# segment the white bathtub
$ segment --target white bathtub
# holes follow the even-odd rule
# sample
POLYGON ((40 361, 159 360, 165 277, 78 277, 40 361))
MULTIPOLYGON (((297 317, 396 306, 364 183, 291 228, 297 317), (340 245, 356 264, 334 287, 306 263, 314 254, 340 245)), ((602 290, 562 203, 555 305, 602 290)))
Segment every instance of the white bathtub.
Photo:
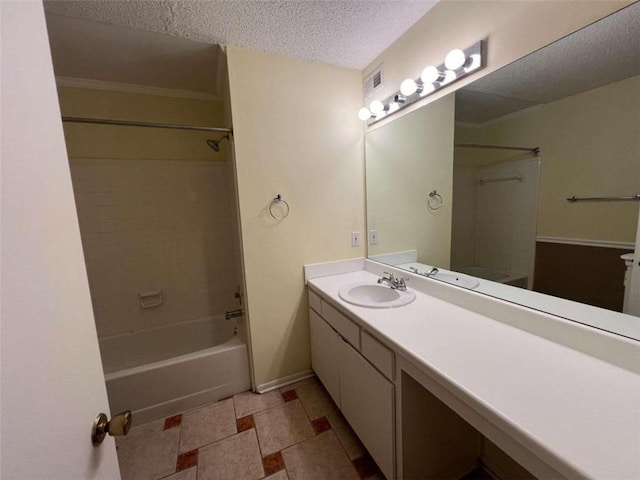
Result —
POLYGON ((175 414, 249 389, 250 385, 247 347, 241 335, 233 333, 238 323, 215 317, 181 324, 101 339, 100 347, 109 402, 112 413, 127 410, 132 410, 135 425, 175 414))
POLYGON ((478 278, 523 288, 527 288, 527 276, 523 275, 514 274, 498 271, 483 267, 475 266, 467 266, 458 268, 455 270, 461 273, 473 276, 478 278))

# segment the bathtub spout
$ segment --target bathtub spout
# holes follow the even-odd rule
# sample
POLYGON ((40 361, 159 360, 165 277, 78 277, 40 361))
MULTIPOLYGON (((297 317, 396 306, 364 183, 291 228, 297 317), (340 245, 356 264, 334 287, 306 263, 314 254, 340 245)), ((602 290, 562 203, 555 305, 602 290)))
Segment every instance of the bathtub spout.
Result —
POLYGON ((228 320, 235 318, 240 317, 245 314, 243 309, 238 309, 236 310, 226 311, 225 314, 225 319, 228 320))

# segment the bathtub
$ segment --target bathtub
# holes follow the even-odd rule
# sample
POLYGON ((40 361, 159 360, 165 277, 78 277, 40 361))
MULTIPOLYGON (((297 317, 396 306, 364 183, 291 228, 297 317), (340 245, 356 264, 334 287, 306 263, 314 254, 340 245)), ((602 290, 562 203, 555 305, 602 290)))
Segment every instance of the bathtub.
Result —
POLYGON ((523 288, 527 288, 527 281, 528 279, 526 275, 522 275, 507 273, 479 266, 468 266, 466 267, 461 267, 456 269, 458 272, 478 278, 523 288))
POLYGON ((237 332, 238 325, 237 321, 228 321, 221 317, 214 317, 125 335, 104 338, 99 341, 111 413, 127 410, 132 411, 135 424, 145 423, 181 412, 250 389, 248 357, 246 344, 237 332))

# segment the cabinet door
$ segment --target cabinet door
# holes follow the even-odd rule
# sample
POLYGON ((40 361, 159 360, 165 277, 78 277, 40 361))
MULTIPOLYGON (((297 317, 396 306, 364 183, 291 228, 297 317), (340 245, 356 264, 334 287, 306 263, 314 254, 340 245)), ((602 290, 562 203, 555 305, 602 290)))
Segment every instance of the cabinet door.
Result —
POLYGON ((393 385, 348 344, 340 340, 340 387, 341 411, 384 474, 389 479, 394 478, 394 448, 393 411, 394 394, 393 385))
POLYGON ((312 367, 315 372, 336 404, 340 407, 339 367, 339 354, 342 341, 338 335, 314 310, 310 309, 310 328, 312 367))

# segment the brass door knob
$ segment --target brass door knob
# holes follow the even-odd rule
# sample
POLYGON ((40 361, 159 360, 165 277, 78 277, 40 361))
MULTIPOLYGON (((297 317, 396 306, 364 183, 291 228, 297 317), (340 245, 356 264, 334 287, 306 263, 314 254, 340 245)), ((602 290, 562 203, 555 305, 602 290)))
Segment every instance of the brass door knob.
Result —
POLYGON ((107 433, 112 436, 126 436, 130 429, 132 422, 132 415, 130 410, 116 414, 109 422, 105 413, 99 413, 94 421, 91 434, 92 444, 96 446, 100 445, 103 441, 107 433))

